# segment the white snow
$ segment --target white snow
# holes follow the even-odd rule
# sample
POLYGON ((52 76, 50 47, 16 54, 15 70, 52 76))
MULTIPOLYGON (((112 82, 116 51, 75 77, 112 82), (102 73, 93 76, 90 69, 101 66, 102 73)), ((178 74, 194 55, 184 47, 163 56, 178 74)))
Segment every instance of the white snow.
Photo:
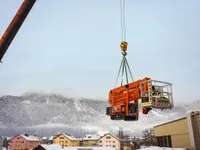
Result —
POLYGON ((157 112, 153 110, 151 110, 152 114, 155 114, 153 115, 160 117, 164 117, 161 115, 157 112))
POLYGON ((45 137, 42 137, 42 140, 47 140, 49 138, 45 137))
POLYGON ((157 147, 154 146, 150 147, 145 147, 137 150, 186 150, 186 148, 173 148, 161 147, 157 147))
POLYGON ((54 139, 54 136, 51 136, 47 139, 52 140, 54 139))
POLYGON ((98 135, 92 135, 88 134, 87 136, 86 134, 84 138, 83 136, 83 140, 99 140, 100 138, 100 136, 98 135))
POLYGON ((35 136, 29 135, 30 136, 26 136, 22 134, 19 136, 21 136, 28 141, 39 141, 39 138, 35 136))
POLYGON ((84 150, 91 150, 89 149, 94 150, 114 150, 114 148, 110 147, 66 147, 62 150, 78 150, 82 149, 82 150, 86 149, 84 150), (84 149, 83 149, 83 148, 84 148, 84 149))
POLYGON ((71 140, 79 140, 73 136, 69 134, 63 134, 64 136, 71 140))
POLYGON ((30 104, 32 103, 28 100, 25 100, 21 102, 24 104, 30 104))
POLYGON ((42 147, 47 150, 61 150, 62 148, 60 145, 56 144, 46 145, 48 144, 41 144, 42 147))
POLYGON ((61 148, 63 147, 57 144, 45 145, 47 144, 42 144, 41 146, 47 150, 76 150, 85 148, 95 150, 114 150, 114 148, 110 147, 67 147, 61 148))

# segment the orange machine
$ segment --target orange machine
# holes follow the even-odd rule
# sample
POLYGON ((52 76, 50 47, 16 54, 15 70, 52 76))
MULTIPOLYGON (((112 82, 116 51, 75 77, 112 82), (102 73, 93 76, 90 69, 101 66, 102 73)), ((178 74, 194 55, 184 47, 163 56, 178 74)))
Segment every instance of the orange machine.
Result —
POLYGON ((169 109, 173 108, 172 86, 171 83, 164 82, 160 81, 151 80, 151 78, 143 78, 145 79, 135 81, 131 83, 112 89, 109 93, 109 97, 108 101, 110 105, 107 109, 106 113, 109 115, 112 120, 131 120, 135 121, 138 120, 139 116, 138 102, 140 98, 141 100, 142 108, 142 112, 143 114, 147 114, 152 108, 163 109, 169 109))

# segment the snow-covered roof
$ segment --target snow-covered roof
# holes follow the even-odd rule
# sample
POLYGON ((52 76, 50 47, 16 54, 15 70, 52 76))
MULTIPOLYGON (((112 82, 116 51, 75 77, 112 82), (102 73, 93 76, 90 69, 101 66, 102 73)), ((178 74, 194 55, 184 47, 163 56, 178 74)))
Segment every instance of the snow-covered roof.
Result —
POLYGON ((20 134, 20 136, 21 136, 28 141, 39 141, 39 138, 35 136, 31 135, 26 135, 20 134))
POLYGON ((186 150, 186 148, 173 148, 159 147, 154 146, 150 147, 145 147, 147 148, 144 147, 138 150, 186 150))
POLYGON ((47 140, 49 138, 45 137, 42 137, 42 140, 47 140))
POLYGON ((76 150, 85 148, 86 149, 99 150, 116 150, 114 148, 110 147, 65 147, 64 150, 76 150))
POLYGON ((51 136, 47 139, 49 140, 53 140, 55 136, 51 136))
POLYGON ((62 147, 60 145, 56 144, 46 145, 48 144, 41 144, 40 147, 41 145, 44 149, 49 150, 62 150, 62 147))
POLYGON ((42 147, 47 150, 77 150, 81 148, 81 149, 85 148, 95 150, 114 150, 114 148, 110 147, 67 147, 61 148, 63 147, 57 144, 53 144, 49 145, 45 144, 41 144, 42 147))
POLYGON ((78 139, 71 135, 66 133, 62 133, 64 134, 59 134, 57 137, 61 136, 59 135, 64 135, 66 137, 71 140, 78 140, 78 139))
POLYGON ((112 136, 118 140, 120 140, 118 137, 111 133, 106 133, 105 135, 100 138, 100 139, 108 135, 112 136))
POLYGON ((99 140, 100 138, 100 136, 98 135, 84 135, 86 136, 81 139, 86 140, 99 140))
POLYGON ((78 139, 73 136, 69 134, 67 134, 65 133, 64 135, 71 140, 76 140, 78 139))

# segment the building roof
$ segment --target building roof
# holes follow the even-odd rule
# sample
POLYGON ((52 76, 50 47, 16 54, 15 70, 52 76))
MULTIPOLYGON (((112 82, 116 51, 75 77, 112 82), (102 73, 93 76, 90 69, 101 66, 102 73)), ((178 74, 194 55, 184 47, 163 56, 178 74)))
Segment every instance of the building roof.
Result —
POLYGON ((31 135, 26 135, 20 134, 20 136, 21 136, 28 141, 39 141, 39 138, 35 136, 31 135))
POLYGON ((66 147, 62 150, 80 150, 78 149, 85 150, 90 150, 88 149, 95 150, 116 150, 114 148, 110 147, 66 147))
POLYGON ((48 139, 48 140, 52 140, 55 139, 53 138, 57 136, 50 136, 48 139))
POLYGON ((42 137, 42 140, 47 140, 49 138, 45 137, 42 137))
POLYGON ((52 145, 43 144, 39 145, 42 146, 44 149, 49 150, 78 150, 79 148, 83 150, 85 150, 83 148, 95 150, 114 150, 114 148, 110 147, 67 147, 61 148, 63 147, 57 144, 50 144, 52 145))
POLYGON ((111 133, 108 133, 106 134, 99 139, 99 140, 108 135, 109 135, 117 139, 118 140, 120 140, 118 137, 111 133))
POLYGON ((78 139, 73 136, 69 134, 66 133, 62 135, 66 136, 68 139, 72 140, 76 140, 78 139))
POLYGON ((81 139, 86 140, 99 140, 100 138, 100 136, 98 135, 86 135, 81 139))
POLYGON ((182 120, 187 118, 188 117, 184 117, 174 120, 163 123, 158 125, 154 126, 154 128, 157 127, 165 125, 171 123, 182 120))
POLYGON ((62 150, 62 146, 61 146, 57 144, 50 144, 52 145, 45 144, 41 144, 40 146, 47 150, 62 150))
POLYGON ((66 133, 62 133, 58 135, 54 138, 60 137, 58 136, 63 135, 67 138, 73 141, 75 140, 79 140, 78 139, 71 135, 66 133))
POLYGON ((23 137, 25 140, 30 141, 37 141, 41 140, 37 137, 32 135, 22 134, 18 134, 20 135, 16 135, 16 136, 9 139, 10 140, 11 140, 19 136, 23 137))

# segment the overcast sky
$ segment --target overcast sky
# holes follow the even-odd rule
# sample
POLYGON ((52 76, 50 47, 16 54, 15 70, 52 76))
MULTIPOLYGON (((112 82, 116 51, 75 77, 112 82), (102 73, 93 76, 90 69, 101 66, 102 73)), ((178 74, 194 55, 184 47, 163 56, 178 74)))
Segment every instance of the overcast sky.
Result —
MULTIPOLYGON (((27 92, 50 92, 59 93, 70 96, 86 97, 106 100, 109 90, 114 87, 117 74, 121 59, 121 54, 119 46, 121 41, 120 10, 120 0, 38 0, 17 35, 5 56, 1 65, 0 70, 1 95, 9 94, 18 95, 27 92)), ((129 42, 128 53, 128 60, 133 74, 134 80, 150 77, 154 79, 171 82, 173 86, 174 99, 175 103, 185 102, 200 99, 199 89, 200 81, 200 49, 200 0, 126 0, 126 18, 127 40, 129 42)), ((23 0, 1 0, 0 5, 0 36, 4 32, 21 4, 23 0)))

